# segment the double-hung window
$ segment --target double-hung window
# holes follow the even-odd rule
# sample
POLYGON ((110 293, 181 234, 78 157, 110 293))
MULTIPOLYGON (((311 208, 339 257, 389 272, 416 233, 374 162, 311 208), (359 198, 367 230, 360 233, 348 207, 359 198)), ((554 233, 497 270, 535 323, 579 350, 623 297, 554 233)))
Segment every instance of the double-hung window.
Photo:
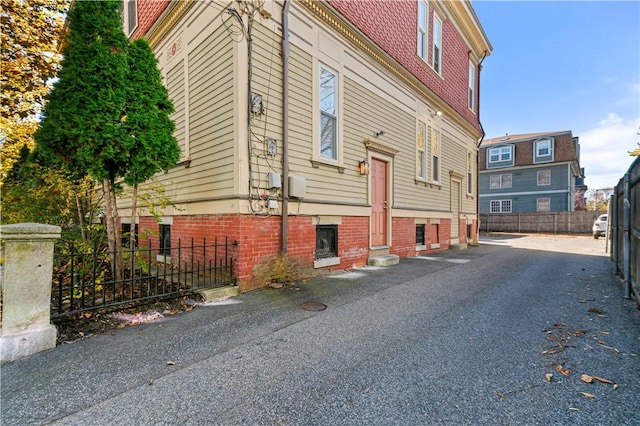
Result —
POLYGON ((472 112, 475 107, 475 101, 474 97, 475 89, 475 66, 470 60, 469 65, 469 70, 468 93, 468 107, 472 112))
POLYGON ((512 174, 497 174, 490 176, 490 189, 494 189, 511 188, 512 186, 512 174))
POLYGON ((429 14, 428 9, 428 5, 426 0, 419 0, 418 5, 418 16, 417 49, 417 55, 425 61, 428 61, 428 18, 429 14))
POLYGON ((426 146, 426 141, 427 133, 426 124, 420 121, 419 120, 418 124, 416 145, 417 159, 417 177, 424 180, 427 177, 426 172, 426 161, 427 157, 426 146))
POLYGON ((512 211, 512 202, 509 198, 509 200, 491 200, 490 203, 490 212, 493 213, 511 213, 512 211))
POLYGON ((433 32, 432 36, 433 42, 433 54, 432 60, 433 68, 437 74, 442 74, 441 66, 442 68, 442 22, 440 18, 434 12, 433 19, 433 32))
POLYGON ((472 194, 473 192, 473 172, 472 153, 468 151, 467 156, 467 194, 472 194))
POLYGON ((122 16, 124 24, 125 33, 129 36, 131 36, 137 27, 138 24, 137 19, 137 0, 125 0, 123 5, 122 12, 122 16))
POLYGON ((541 140, 536 142, 536 156, 539 157, 549 156, 551 153, 551 141, 547 139, 548 140, 541 140))
POLYGON ((511 161, 512 157, 512 150, 510 146, 506 147, 491 148, 489 151, 489 162, 498 162, 511 161))
POLYGON ((548 170, 539 170, 537 173, 537 185, 540 186, 550 185, 551 183, 551 170, 546 169, 548 170))
POLYGON ((435 130, 432 130, 431 135, 431 161, 432 177, 432 181, 436 183, 440 181, 440 133, 435 130))
POLYGON ((338 78, 337 74, 326 67, 321 65, 319 71, 320 132, 320 149, 319 156, 325 159, 338 161, 338 118, 337 114, 338 100, 338 78))
POLYGON ((550 198, 546 197, 542 198, 537 198, 537 211, 540 212, 549 212, 550 210, 550 198))

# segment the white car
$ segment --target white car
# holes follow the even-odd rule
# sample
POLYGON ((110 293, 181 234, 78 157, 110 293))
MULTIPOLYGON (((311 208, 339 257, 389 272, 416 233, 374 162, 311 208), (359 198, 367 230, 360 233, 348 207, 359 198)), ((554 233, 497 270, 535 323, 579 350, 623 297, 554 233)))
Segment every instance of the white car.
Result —
POLYGON ((595 220, 592 228, 593 234, 594 239, 598 239, 600 235, 606 235, 608 216, 607 214, 602 214, 604 215, 601 215, 595 220))

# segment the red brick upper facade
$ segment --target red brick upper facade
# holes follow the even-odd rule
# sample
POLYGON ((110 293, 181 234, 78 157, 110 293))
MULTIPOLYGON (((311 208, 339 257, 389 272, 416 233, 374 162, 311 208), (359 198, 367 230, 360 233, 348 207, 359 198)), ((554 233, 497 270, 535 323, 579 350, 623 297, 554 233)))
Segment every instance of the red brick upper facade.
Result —
MULTIPOLYGON (((443 17, 442 39, 442 72, 439 76, 417 53, 418 13, 418 2, 414 0, 391 0, 381 1, 359 0, 328 0, 328 3, 418 79, 476 128, 479 129, 479 120, 476 112, 468 109, 469 54, 471 49, 456 29, 452 21, 443 17)), ((433 7, 429 7, 429 22, 432 27, 434 11, 433 7)), ((478 105, 478 90, 476 89, 474 105, 478 105)), ((429 45, 429 57, 432 61, 432 49, 429 45)), ((478 87, 478 74, 476 66, 476 88, 478 87)), ((428 32, 432 32, 431 26, 428 32)))
POLYGON ((169 0, 137 0, 137 12, 138 26, 132 36, 134 38, 140 37, 146 34, 169 4, 169 0))

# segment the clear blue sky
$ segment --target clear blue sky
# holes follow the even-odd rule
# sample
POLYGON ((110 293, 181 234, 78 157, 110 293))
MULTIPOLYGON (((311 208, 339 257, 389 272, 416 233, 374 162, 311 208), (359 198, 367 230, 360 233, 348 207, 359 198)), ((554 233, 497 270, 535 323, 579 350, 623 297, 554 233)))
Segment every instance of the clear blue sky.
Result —
POLYGON ((586 182, 590 190, 615 186, 633 161, 627 152, 636 148, 640 130, 640 1, 505 1, 473 0, 472 4, 493 47, 493 53, 485 59, 481 73, 481 119, 487 138, 510 134, 568 130, 581 139, 581 166, 585 168, 586 182))

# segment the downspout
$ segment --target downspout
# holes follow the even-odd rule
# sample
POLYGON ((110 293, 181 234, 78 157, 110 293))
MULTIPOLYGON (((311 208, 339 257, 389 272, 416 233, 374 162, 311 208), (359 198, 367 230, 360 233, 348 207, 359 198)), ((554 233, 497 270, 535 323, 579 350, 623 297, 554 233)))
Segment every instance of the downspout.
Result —
POLYGON ((288 206, 289 196, 288 179, 289 175, 288 152, 288 132, 289 114, 288 91, 289 86, 288 82, 289 68, 290 45, 289 38, 289 28, 288 15, 290 4, 290 0, 284 0, 282 11, 282 44, 283 70, 283 149, 282 166, 283 170, 282 187, 282 225, 281 234, 282 238, 281 245, 281 253, 286 255, 288 247, 288 206))
MULTIPOLYGON (((486 135, 480 119, 480 73, 482 68, 482 64, 485 59, 488 55, 488 51, 485 50, 481 59, 478 64, 477 89, 477 111, 478 123, 480 127, 482 133, 477 145, 478 150, 483 141, 486 135)), ((476 154, 476 210, 477 216, 476 243, 477 244, 479 240, 481 224, 480 217, 480 202, 479 195, 480 197, 479 188, 480 183, 479 180, 479 158, 476 154)), ((479 153, 477 150, 477 154, 479 153)))

